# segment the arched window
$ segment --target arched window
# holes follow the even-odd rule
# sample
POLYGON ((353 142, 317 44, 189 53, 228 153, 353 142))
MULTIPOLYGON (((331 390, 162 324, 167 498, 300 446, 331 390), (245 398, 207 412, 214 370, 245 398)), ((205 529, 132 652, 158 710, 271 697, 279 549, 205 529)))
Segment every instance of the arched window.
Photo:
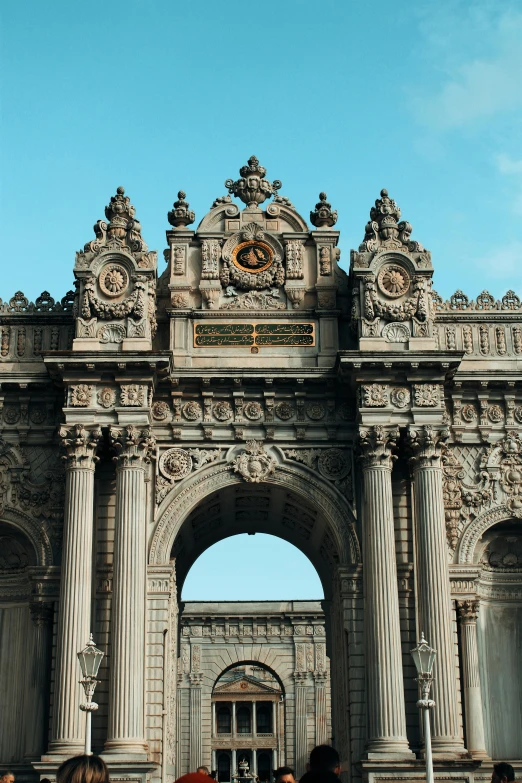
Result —
POLYGON ((230 756, 226 753, 221 753, 218 755, 217 766, 218 779, 219 783, 230 783, 231 779, 231 763, 230 756))
POLYGON ((237 732, 240 734, 247 734, 251 733, 251 721, 250 710, 246 707, 240 707, 237 711, 237 732))
POLYGON ((257 733, 272 733, 272 703, 264 703, 257 706, 257 733))
POLYGON ((272 777, 271 768, 271 758, 270 753, 262 752, 258 754, 257 760, 258 776, 260 781, 270 781, 272 777))
POLYGON ((224 733, 231 734, 231 713, 229 707, 220 707, 217 712, 217 733, 224 733))

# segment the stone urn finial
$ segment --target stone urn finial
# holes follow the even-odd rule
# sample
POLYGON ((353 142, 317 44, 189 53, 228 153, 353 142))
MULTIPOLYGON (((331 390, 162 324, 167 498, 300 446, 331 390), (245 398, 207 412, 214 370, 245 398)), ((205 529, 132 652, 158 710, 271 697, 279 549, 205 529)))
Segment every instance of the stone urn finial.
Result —
POLYGON ((225 186, 231 194, 239 198, 250 208, 257 209, 259 204, 263 203, 267 198, 277 194, 278 190, 282 187, 281 181, 275 180, 271 183, 265 179, 266 173, 266 169, 259 164, 259 160, 255 156, 251 156, 248 161, 247 165, 241 167, 239 171, 241 178, 235 181, 231 179, 225 180, 225 186))
POLYGON ((125 195, 124 187, 119 186, 115 195, 111 197, 110 202, 105 209, 105 214, 108 221, 107 234, 111 237, 122 239, 131 231, 138 236, 141 232, 141 225, 135 218, 136 211, 129 198, 125 195))
POLYGON ((184 191, 180 190, 178 193, 178 200, 174 202, 172 210, 168 212, 168 220, 170 224, 176 228, 185 227, 194 222, 195 218, 195 213, 190 208, 189 203, 185 201, 186 195, 184 191))
POLYGON ((337 210, 332 210, 331 205, 327 200, 327 195, 324 191, 319 194, 319 201, 316 205, 314 210, 310 212, 310 219, 312 224, 317 228, 330 228, 334 226, 337 221, 338 215, 337 210))

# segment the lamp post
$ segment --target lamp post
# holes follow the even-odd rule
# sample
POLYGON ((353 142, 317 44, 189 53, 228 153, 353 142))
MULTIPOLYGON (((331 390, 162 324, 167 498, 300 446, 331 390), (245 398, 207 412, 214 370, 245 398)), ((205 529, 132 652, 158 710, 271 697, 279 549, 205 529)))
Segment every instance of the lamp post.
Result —
POLYGON ((95 646, 91 632, 89 641, 84 649, 77 653, 83 677, 79 682, 83 686, 86 697, 86 703, 80 705, 80 709, 86 713, 85 755, 92 755, 91 744, 91 718, 92 712, 98 709, 98 705, 92 699, 97 682, 97 675, 104 653, 95 646))
POLYGON ((434 783, 432 752, 431 747, 431 732, 430 725, 429 710, 435 706, 435 701, 429 698, 430 691, 433 680, 433 676, 432 671, 436 656, 437 651, 429 646, 421 632, 421 639, 417 646, 411 652, 417 671, 417 680, 420 684, 421 688, 421 698, 417 702, 417 706, 422 710, 425 746, 426 772, 427 783, 434 783))

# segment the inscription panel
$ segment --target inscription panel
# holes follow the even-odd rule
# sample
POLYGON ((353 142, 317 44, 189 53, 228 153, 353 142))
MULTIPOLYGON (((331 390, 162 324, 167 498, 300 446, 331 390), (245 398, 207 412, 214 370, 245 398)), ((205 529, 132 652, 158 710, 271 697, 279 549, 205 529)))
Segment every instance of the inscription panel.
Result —
POLYGON ((247 324, 194 324, 194 347, 226 347, 243 346, 247 347, 276 346, 283 346, 310 347, 315 346, 315 324, 311 323, 280 324, 276 323, 247 324))

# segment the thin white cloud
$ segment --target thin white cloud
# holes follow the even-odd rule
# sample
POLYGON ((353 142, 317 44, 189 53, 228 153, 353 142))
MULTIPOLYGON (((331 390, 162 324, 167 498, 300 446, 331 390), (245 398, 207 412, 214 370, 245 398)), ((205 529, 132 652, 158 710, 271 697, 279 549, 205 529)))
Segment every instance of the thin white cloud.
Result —
POLYGON ((504 154, 498 154, 496 157, 496 161, 499 172, 503 174, 512 175, 522 175, 522 160, 515 160, 504 154))
MULTIPOLYGON (((466 27, 467 17, 460 18, 458 25, 462 33, 461 45, 457 50, 460 54, 460 63, 455 63, 454 35, 450 33, 447 40, 448 50, 447 56, 452 70, 447 70, 444 62, 438 62, 445 74, 445 80, 432 94, 425 93, 414 100, 415 109, 431 128, 442 131, 469 126, 507 112, 514 112, 522 107, 522 12, 507 11, 499 17, 490 19, 488 33, 483 36, 483 50, 487 55, 476 55, 476 39, 467 46, 469 31, 466 27)), ((440 40, 437 45, 438 57, 442 57, 440 40)), ((484 17, 480 21, 480 26, 484 31, 484 17)))
POLYGON ((503 246, 492 249, 488 254, 479 259, 479 266, 488 272, 488 278, 497 279, 506 279, 511 288, 514 281, 519 280, 519 273, 522 263, 522 242, 515 240, 503 246))
POLYGON ((509 178, 513 185, 514 189, 511 198, 511 213, 518 215, 522 215, 522 159, 514 159, 505 154, 498 154, 496 157, 496 163, 499 172, 509 178))

